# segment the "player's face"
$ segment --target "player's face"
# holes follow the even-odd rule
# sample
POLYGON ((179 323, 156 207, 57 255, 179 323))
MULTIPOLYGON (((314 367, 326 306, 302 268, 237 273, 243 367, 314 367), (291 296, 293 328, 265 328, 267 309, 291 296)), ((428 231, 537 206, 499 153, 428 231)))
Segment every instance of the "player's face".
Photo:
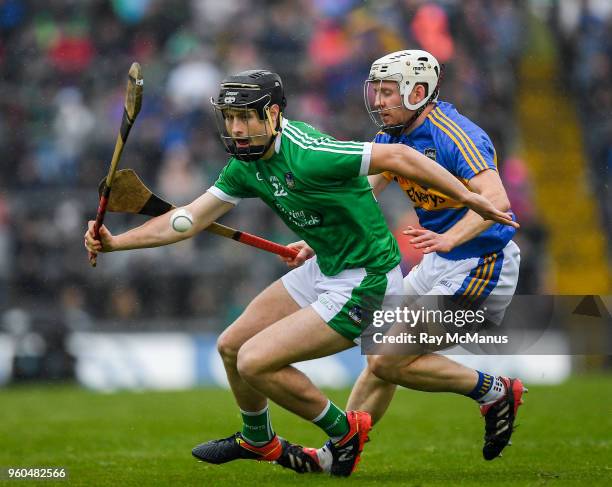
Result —
POLYGON ((374 101, 373 105, 375 109, 379 111, 380 117, 384 125, 388 126, 399 125, 405 123, 411 114, 411 111, 403 107, 402 99, 397 82, 393 81, 384 81, 372 84, 374 101))
POLYGON ((244 149, 250 146, 266 146, 271 136, 267 130, 266 123, 260 119, 255 109, 228 108, 223 111, 225 125, 227 132, 232 138, 234 142, 239 149, 244 149))

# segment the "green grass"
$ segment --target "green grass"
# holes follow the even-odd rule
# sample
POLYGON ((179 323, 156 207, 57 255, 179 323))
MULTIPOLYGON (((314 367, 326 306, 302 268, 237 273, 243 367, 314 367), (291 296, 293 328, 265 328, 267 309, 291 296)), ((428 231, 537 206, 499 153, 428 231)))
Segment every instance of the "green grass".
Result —
MULTIPOLYGON (((70 480, 63 484, 128 486, 171 485, 195 485, 199 486, 236 485, 266 486, 271 485, 391 485, 414 486, 447 485, 612 485, 612 376, 574 377, 561 387, 531 386, 525 405, 520 411, 514 445, 506 450, 503 458, 488 463, 481 458, 483 423, 475 406, 468 399, 448 394, 429 394, 400 390, 386 416, 373 431, 358 470, 349 480, 332 478, 322 475, 299 476, 274 465, 245 461, 216 466, 196 462, 190 455, 191 447, 202 441, 229 435, 239 429, 240 421, 230 393, 215 389, 204 389, 181 392, 164 392, 97 394, 73 387, 14 387, 0 391, 0 466, 64 466, 69 470, 70 480)), ((324 441, 323 434, 314 426, 277 408, 272 409, 274 429, 289 439, 317 447, 324 441)), ((331 399, 343 404, 349 391, 330 391, 331 399)), ((25 485, 29 483, 6 481, 9 485, 25 485)))

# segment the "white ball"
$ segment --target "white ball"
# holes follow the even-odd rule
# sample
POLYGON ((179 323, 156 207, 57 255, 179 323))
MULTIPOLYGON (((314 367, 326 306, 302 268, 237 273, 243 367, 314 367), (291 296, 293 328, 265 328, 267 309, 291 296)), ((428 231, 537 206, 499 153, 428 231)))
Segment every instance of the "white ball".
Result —
POLYGON ((170 224, 173 229, 174 230, 181 233, 186 232, 190 230, 193 224, 193 215, 189 211, 184 208, 179 208, 172 213, 170 217, 170 224))

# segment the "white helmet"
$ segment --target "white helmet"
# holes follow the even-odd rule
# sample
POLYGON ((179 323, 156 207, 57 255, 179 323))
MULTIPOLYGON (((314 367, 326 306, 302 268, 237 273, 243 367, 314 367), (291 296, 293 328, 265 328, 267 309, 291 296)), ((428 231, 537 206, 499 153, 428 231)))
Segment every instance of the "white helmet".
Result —
MULTIPOLYGON (((426 51, 420 50, 404 50, 391 53, 374 61, 370 69, 368 78, 364 84, 364 99, 368 112, 375 123, 382 127, 382 122, 374 115, 380 111, 375 109, 372 98, 372 86, 383 81, 394 81, 398 83, 399 90, 404 108, 415 111, 423 108, 428 104, 437 100, 440 75, 441 71, 439 63, 433 55, 426 51), (418 82, 427 86, 427 97, 415 104, 410 104, 409 97, 414 87, 418 82)), ((415 120, 411 120, 408 125, 415 120)))

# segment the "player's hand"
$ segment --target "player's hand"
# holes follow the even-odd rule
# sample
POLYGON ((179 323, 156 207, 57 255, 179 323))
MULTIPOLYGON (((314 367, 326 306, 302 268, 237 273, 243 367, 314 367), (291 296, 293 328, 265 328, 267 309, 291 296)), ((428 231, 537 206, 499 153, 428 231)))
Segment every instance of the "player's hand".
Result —
POLYGON ((307 260, 314 256, 315 254, 314 250, 304 241, 299 241, 287 245, 287 247, 292 248, 299 250, 298 255, 294 258, 279 256, 280 259, 287 264, 287 266, 291 268, 295 268, 300 266, 307 260))
POLYGON ((433 252, 449 252, 455 247, 446 234, 439 234, 435 232, 421 228, 417 228, 410 226, 405 231, 404 229, 403 234, 414 237, 408 241, 416 249, 421 249, 425 255, 433 252))
POLYGON ((94 235, 94 227, 95 221, 91 219, 88 223, 88 229, 84 236, 84 242, 85 248, 95 256, 100 252, 110 252, 112 249, 113 236, 109 230, 103 225, 99 228, 100 240, 97 240, 94 235))
POLYGON ((465 201, 464 204, 477 213, 486 220, 492 220, 499 223, 519 228, 520 226, 517 222, 513 221, 511 213, 504 212, 499 210, 486 198, 474 192, 470 192, 465 201))

